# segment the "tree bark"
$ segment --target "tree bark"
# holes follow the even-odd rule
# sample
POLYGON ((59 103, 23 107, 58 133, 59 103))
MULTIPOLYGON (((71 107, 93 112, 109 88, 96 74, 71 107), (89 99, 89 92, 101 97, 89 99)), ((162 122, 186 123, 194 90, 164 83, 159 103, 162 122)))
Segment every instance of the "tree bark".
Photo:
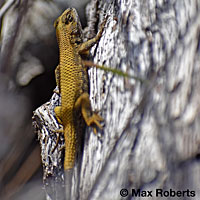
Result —
MULTIPOLYGON (((104 33, 98 45, 93 48, 91 52, 94 56, 94 63, 118 69, 143 79, 142 83, 133 79, 123 77, 93 68, 89 69, 90 83, 90 96, 94 110, 99 110, 101 115, 104 119, 104 129, 98 133, 98 137, 93 134, 92 129, 87 128, 85 135, 84 148, 81 169, 73 178, 72 191, 72 199, 119 199, 123 197, 131 199, 134 194, 132 189, 147 191, 151 191, 155 200, 163 198, 157 192, 162 190, 166 192, 166 199, 174 198, 172 190, 176 192, 175 197, 180 197, 184 199, 199 199, 199 192, 200 168, 199 164, 200 146, 199 119, 200 99, 198 89, 200 82, 200 1, 196 0, 191 1, 181 0, 157 1, 144 1, 138 0, 126 1, 118 0, 108 1, 104 0, 100 1, 94 0, 88 5, 87 10, 91 30, 95 30, 96 25, 101 23, 105 16, 109 16, 104 33)), ((52 148, 56 141, 47 139, 46 147, 44 145, 44 137, 52 137, 47 132, 40 135, 42 148, 52 148)), ((46 167, 55 170, 61 169, 62 161, 60 156, 53 158, 55 162, 48 163, 46 167)), ((43 106, 50 114, 52 122, 57 126, 52 110, 52 104, 58 104, 54 99, 55 93, 50 102, 43 106)), ((42 132, 48 121, 40 118, 38 119, 42 132)), ((37 113, 40 108, 35 112, 35 117, 42 115, 37 113)), ((46 117, 44 110, 39 111, 46 117)), ((143 197, 134 197, 138 200, 143 197)), ((153 197, 145 197, 150 200, 153 197)), ((60 145, 63 146, 63 140, 60 145)))

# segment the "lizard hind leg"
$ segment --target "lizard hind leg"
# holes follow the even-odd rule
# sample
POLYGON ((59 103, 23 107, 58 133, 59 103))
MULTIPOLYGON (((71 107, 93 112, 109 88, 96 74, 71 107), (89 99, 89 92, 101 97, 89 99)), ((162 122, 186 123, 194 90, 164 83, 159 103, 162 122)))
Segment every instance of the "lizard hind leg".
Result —
MULTIPOLYGON (((61 112, 61 106, 58 106, 54 108, 55 115, 57 120, 61 125, 62 123, 61 117, 62 119, 61 112)), ((53 154, 58 145, 58 143, 60 139, 60 134, 58 134, 57 140, 55 145, 52 151, 53 154)), ((59 133, 63 133, 64 132, 63 128, 56 130, 52 130, 52 132, 59 133)))
POLYGON ((57 120, 61 125, 62 123, 62 119, 61 110, 61 106, 56 106, 54 109, 55 115, 57 120))
POLYGON ((101 129, 102 129, 102 126, 100 124, 101 121, 103 121, 103 118, 97 114, 92 112, 89 96, 89 94, 88 93, 84 93, 76 100, 75 107, 76 108, 81 107, 81 109, 82 115, 87 125, 88 126, 92 126, 95 134, 97 133, 97 131, 95 125, 101 129))

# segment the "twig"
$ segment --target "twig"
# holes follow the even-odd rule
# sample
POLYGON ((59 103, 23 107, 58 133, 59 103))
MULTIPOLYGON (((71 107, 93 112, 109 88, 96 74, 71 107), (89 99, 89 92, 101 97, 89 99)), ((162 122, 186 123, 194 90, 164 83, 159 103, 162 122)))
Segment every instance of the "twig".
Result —
POLYGON ((0 20, 6 12, 12 5, 15 1, 16 0, 10 0, 6 1, 6 2, 2 7, 0 10, 0 20))

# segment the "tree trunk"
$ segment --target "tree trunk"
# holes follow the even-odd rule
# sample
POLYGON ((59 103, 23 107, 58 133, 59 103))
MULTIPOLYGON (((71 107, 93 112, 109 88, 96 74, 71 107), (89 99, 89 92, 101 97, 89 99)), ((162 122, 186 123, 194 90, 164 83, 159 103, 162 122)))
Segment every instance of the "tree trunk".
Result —
MULTIPOLYGON (((123 197, 129 199, 133 196, 139 196, 134 199, 140 199, 138 189, 142 191, 141 195, 147 195, 146 191, 152 191, 153 199, 162 199, 161 192, 165 191, 163 198, 167 199, 180 197, 184 199, 196 199, 200 197, 199 191, 200 169, 199 163, 200 147, 200 120, 199 116, 200 100, 198 89, 200 82, 200 1, 196 0, 191 1, 181 0, 157 1, 132 0, 128 1, 117 0, 109 1, 104 0, 100 1, 94 0, 87 7, 89 26, 91 31, 87 32, 89 37, 94 34, 95 27, 102 22, 105 16, 109 16, 104 33, 99 43, 91 51, 94 56, 94 63, 102 64, 111 68, 119 69, 131 75, 136 76, 144 81, 127 78, 93 68, 89 69, 90 83, 90 96, 94 110, 99 110, 101 115, 104 119, 104 126, 103 131, 99 131, 98 136, 94 135, 91 128, 87 128, 85 135, 84 148, 80 173, 75 166, 76 173, 72 179, 72 199, 79 199, 83 200, 90 199, 119 199, 123 197)), ((37 123, 41 125, 39 134, 42 150, 45 181, 48 173, 57 178, 52 179, 55 187, 56 181, 63 184, 62 173, 62 151, 54 152, 56 156, 45 154, 55 145, 56 137, 44 131, 45 123, 52 128, 58 127, 52 108, 59 103, 55 93, 51 101, 36 110, 34 117, 39 116, 37 123), (47 156, 52 159, 47 163, 47 156)), ((65 143, 62 139, 59 148, 65 143)), ((56 194, 50 199, 57 199, 56 194)))

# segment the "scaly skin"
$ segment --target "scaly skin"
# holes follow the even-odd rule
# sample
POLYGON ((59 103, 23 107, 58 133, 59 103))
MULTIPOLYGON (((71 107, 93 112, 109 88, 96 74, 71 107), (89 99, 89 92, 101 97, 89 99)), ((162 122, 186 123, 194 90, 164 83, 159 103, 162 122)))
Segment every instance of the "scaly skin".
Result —
POLYGON ((88 91, 88 77, 86 67, 83 66, 81 56, 88 54, 88 50, 99 40, 102 34, 105 22, 101 25, 101 29, 95 38, 83 43, 82 40, 82 30, 79 18, 75 9, 71 8, 65 10, 61 16, 55 21, 54 25, 56 29, 56 34, 59 46, 59 64, 55 71, 56 78, 56 82, 59 88, 59 91, 61 95, 61 106, 55 107, 55 112, 58 122, 62 124, 63 126, 65 142, 65 149, 64 170, 68 170, 74 167, 77 149, 77 143, 76 122, 77 118, 74 114, 80 109, 83 118, 88 126, 93 126, 95 134, 96 130, 95 126, 102 128, 99 122, 103 120, 99 115, 93 113, 91 107, 88 91))

